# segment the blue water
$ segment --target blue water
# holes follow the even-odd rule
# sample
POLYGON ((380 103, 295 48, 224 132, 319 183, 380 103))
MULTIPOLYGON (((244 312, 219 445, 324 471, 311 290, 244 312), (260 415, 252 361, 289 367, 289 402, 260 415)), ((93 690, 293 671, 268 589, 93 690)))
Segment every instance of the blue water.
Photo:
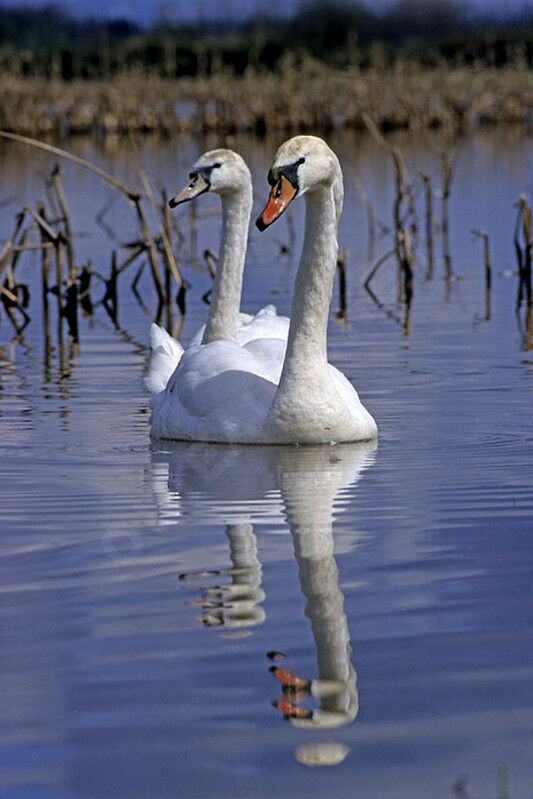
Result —
MULTIPOLYGON (((120 277, 118 330, 100 306, 80 323, 80 349, 71 349, 65 332, 61 359, 52 297, 48 358, 44 344, 37 255, 25 254, 16 271, 32 288, 29 325, 18 338, 4 313, 0 325, 0 607, 2 714, 0 741, 0 796, 18 799, 323 796, 407 799, 459 796, 528 799, 533 795, 532 583, 533 559, 533 344, 525 310, 515 315, 516 281, 512 236, 518 193, 531 191, 532 140, 496 132, 460 141, 450 207, 450 243, 454 280, 445 282, 440 237, 435 244, 434 279, 427 280, 422 216, 409 327, 397 302, 394 262, 384 264, 372 284, 381 307, 362 289, 367 251, 366 216, 350 174, 356 168, 381 222, 391 225, 393 171, 385 155, 366 139, 346 137, 333 143, 344 165, 347 192, 340 241, 348 250, 348 325, 330 319, 329 358, 352 379, 381 429, 377 445, 295 448, 149 443, 147 401, 142 382, 150 317, 157 306, 147 274, 140 283, 147 316, 128 288, 134 273, 120 277), (487 320, 481 242, 470 234, 471 227, 489 231, 494 282, 487 320), (283 683, 303 679, 298 693, 283 693, 283 683)), ((69 166, 63 172, 75 229, 77 258, 108 274, 111 248, 136 236, 134 213, 120 197, 107 214, 118 240, 113 244, 93 218, 111 194, 98 180, 69 166)), ((249 311, 270 300, 287 313, 304 216, 295 202, 293 252, 279 251, 291 238, 286 220, 266 234, 252 232, 242 308, 249 311)), ((195 154, 217 142, 147 141, 110 150, 77 139, 68 146, 125 180, 135 181, 140 158, 155 183, 178 190, 195 154)), ((183 210, 182 264, 190 286, 182 337, 186 341, 206 315, 201 296, 211 283, 200 258, 205 246, 217 249, 219 215, 198 219, 198 264, 190 263, 189 209, 183 210)), ((4 194, 32 204, 42 193, 48 158, 4 144, 4 194)), ((266 197, 264 178, 275 142, 235 141, 253 168, 258 209, 266 197)), ((400 139, 409 166, 431 171, 438 189, 438 156, 424 143, 400 139)), ((1 207, 2 236, 11 234, 16 200, 1 207)), ((216 211, 216 198, 205 197, 197 212, 216 211)), ((374 261, 391 246, 386 235, 377 243, 374 261)))

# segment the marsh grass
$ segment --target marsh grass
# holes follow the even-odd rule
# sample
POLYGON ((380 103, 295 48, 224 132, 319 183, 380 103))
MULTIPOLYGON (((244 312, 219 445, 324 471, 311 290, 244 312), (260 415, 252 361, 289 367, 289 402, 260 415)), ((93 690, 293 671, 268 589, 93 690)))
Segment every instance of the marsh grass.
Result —
POLYGON ((379 130, 443 128, 461 131, 492 124, 518 124, 530 126, 533 112, 533 72, 521 61, 499 68, 479 65, 426 67, 402 58, 391 67, 381 66, 336 68, 310 58, 287 55, 275 71, 269 72, 249 67, 242 76, 236 76, 230 69, 222 68, 210 75, 173 79, 147 74, 140 69, 126 70, 108 80, 74 81, 48 80, 39 77, 25 78, 7 72, 2 75, 3 90, 0 97, 0 128, 33 136, 98 133, 103 135, 147 132, 168 135, 180 131, 189 132, 214 131, 226 135, 242 132, 254 132, 261 135, 267 132, 289 133, 310 131, 321 133, 343 128, 363 129, 365 113, 371 117, 379 130))

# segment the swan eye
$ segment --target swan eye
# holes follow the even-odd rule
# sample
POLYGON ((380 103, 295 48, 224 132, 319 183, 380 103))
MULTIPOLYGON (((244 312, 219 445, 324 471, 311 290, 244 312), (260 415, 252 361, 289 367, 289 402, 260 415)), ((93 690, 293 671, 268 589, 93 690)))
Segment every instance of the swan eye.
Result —
POLYGON ((297 166, 298 165, 305 163, 306 159, 306 158, 302 156, 297 162, 297 166))
POLYGON ((222 166, 222 164, 221 162, 217 162, 215 163, 214 163, 212 168, 218 168, 222 166))
POLYGON ((280 197, 282 190, 281 179, 277 184, 275 192, 275 197, 278 198, 280 197))

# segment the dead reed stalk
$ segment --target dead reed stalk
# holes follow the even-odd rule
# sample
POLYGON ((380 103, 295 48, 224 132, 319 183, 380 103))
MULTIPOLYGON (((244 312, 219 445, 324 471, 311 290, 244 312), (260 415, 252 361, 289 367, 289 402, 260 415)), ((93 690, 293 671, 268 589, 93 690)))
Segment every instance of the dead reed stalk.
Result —
POLYGON ((431 179, 428 174, 422 174, 422 178, 424 185, 425 207, 425 226, 426 248, 427 266, 426 277, 429 281, 433 276, 434 263, 433 244, 433 222, 434 218, 433 209, 433 193, 431 179))
POLYGON ((522 194, 519 199, 517 216, 515 224, 514 237, 514 243, 518 266, 519 276, 519 283, 516 307, 519 309, 524 300, 529 308, 532 304, 532 269, 531 265, 532 249, 533 243, 531 238, 532 228, 531 210, 526 196, 522 194), (522 233, 522 244, 520 240, 520 233, 522 233))
POLYGON ((60 172, 60 166, 57 162, 52 170, 52 183, 55 191, 62 216, 62 221, 65 228, 65 233, 67 254, 70 273, 70 279, 74 279, 76 272, 73 238, 68 207, 60 172))
POLYGON ((441 194, 441 225, 443 245, 443 255, 445 267, 445 277, 448 283, 453 277, 451 262, 449 240, 449 202, 451 187, 453 176, 454 162, 448 153, 443 152, 441 155, 441 181, 442 185, 441 194))

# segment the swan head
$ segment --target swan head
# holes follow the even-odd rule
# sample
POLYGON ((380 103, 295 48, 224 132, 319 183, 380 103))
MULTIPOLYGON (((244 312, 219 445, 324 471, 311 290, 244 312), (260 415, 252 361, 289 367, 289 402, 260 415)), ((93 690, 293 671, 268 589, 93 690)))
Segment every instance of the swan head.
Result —
POLYGON ((205 153, 199 157, 193 166, 189 174, 189 182, 182 190, 169 200, 169 206, 173 208, 180 204, 188 201, 208 191, 212 191, 220 195, 239 191, 251 185, 251 177, 249 169, 241 156, 232 150, 220 148, 205 153))
POLYGON ((256 225, 261 231, 278 219, 294 199, 318 188, 332 186, 340 174, 340 166, 336 156, 323 139, 308 135, 299 135, 287 140, 278 148, 267 178, 271 191, 266 207, 256 221, 256 225))

